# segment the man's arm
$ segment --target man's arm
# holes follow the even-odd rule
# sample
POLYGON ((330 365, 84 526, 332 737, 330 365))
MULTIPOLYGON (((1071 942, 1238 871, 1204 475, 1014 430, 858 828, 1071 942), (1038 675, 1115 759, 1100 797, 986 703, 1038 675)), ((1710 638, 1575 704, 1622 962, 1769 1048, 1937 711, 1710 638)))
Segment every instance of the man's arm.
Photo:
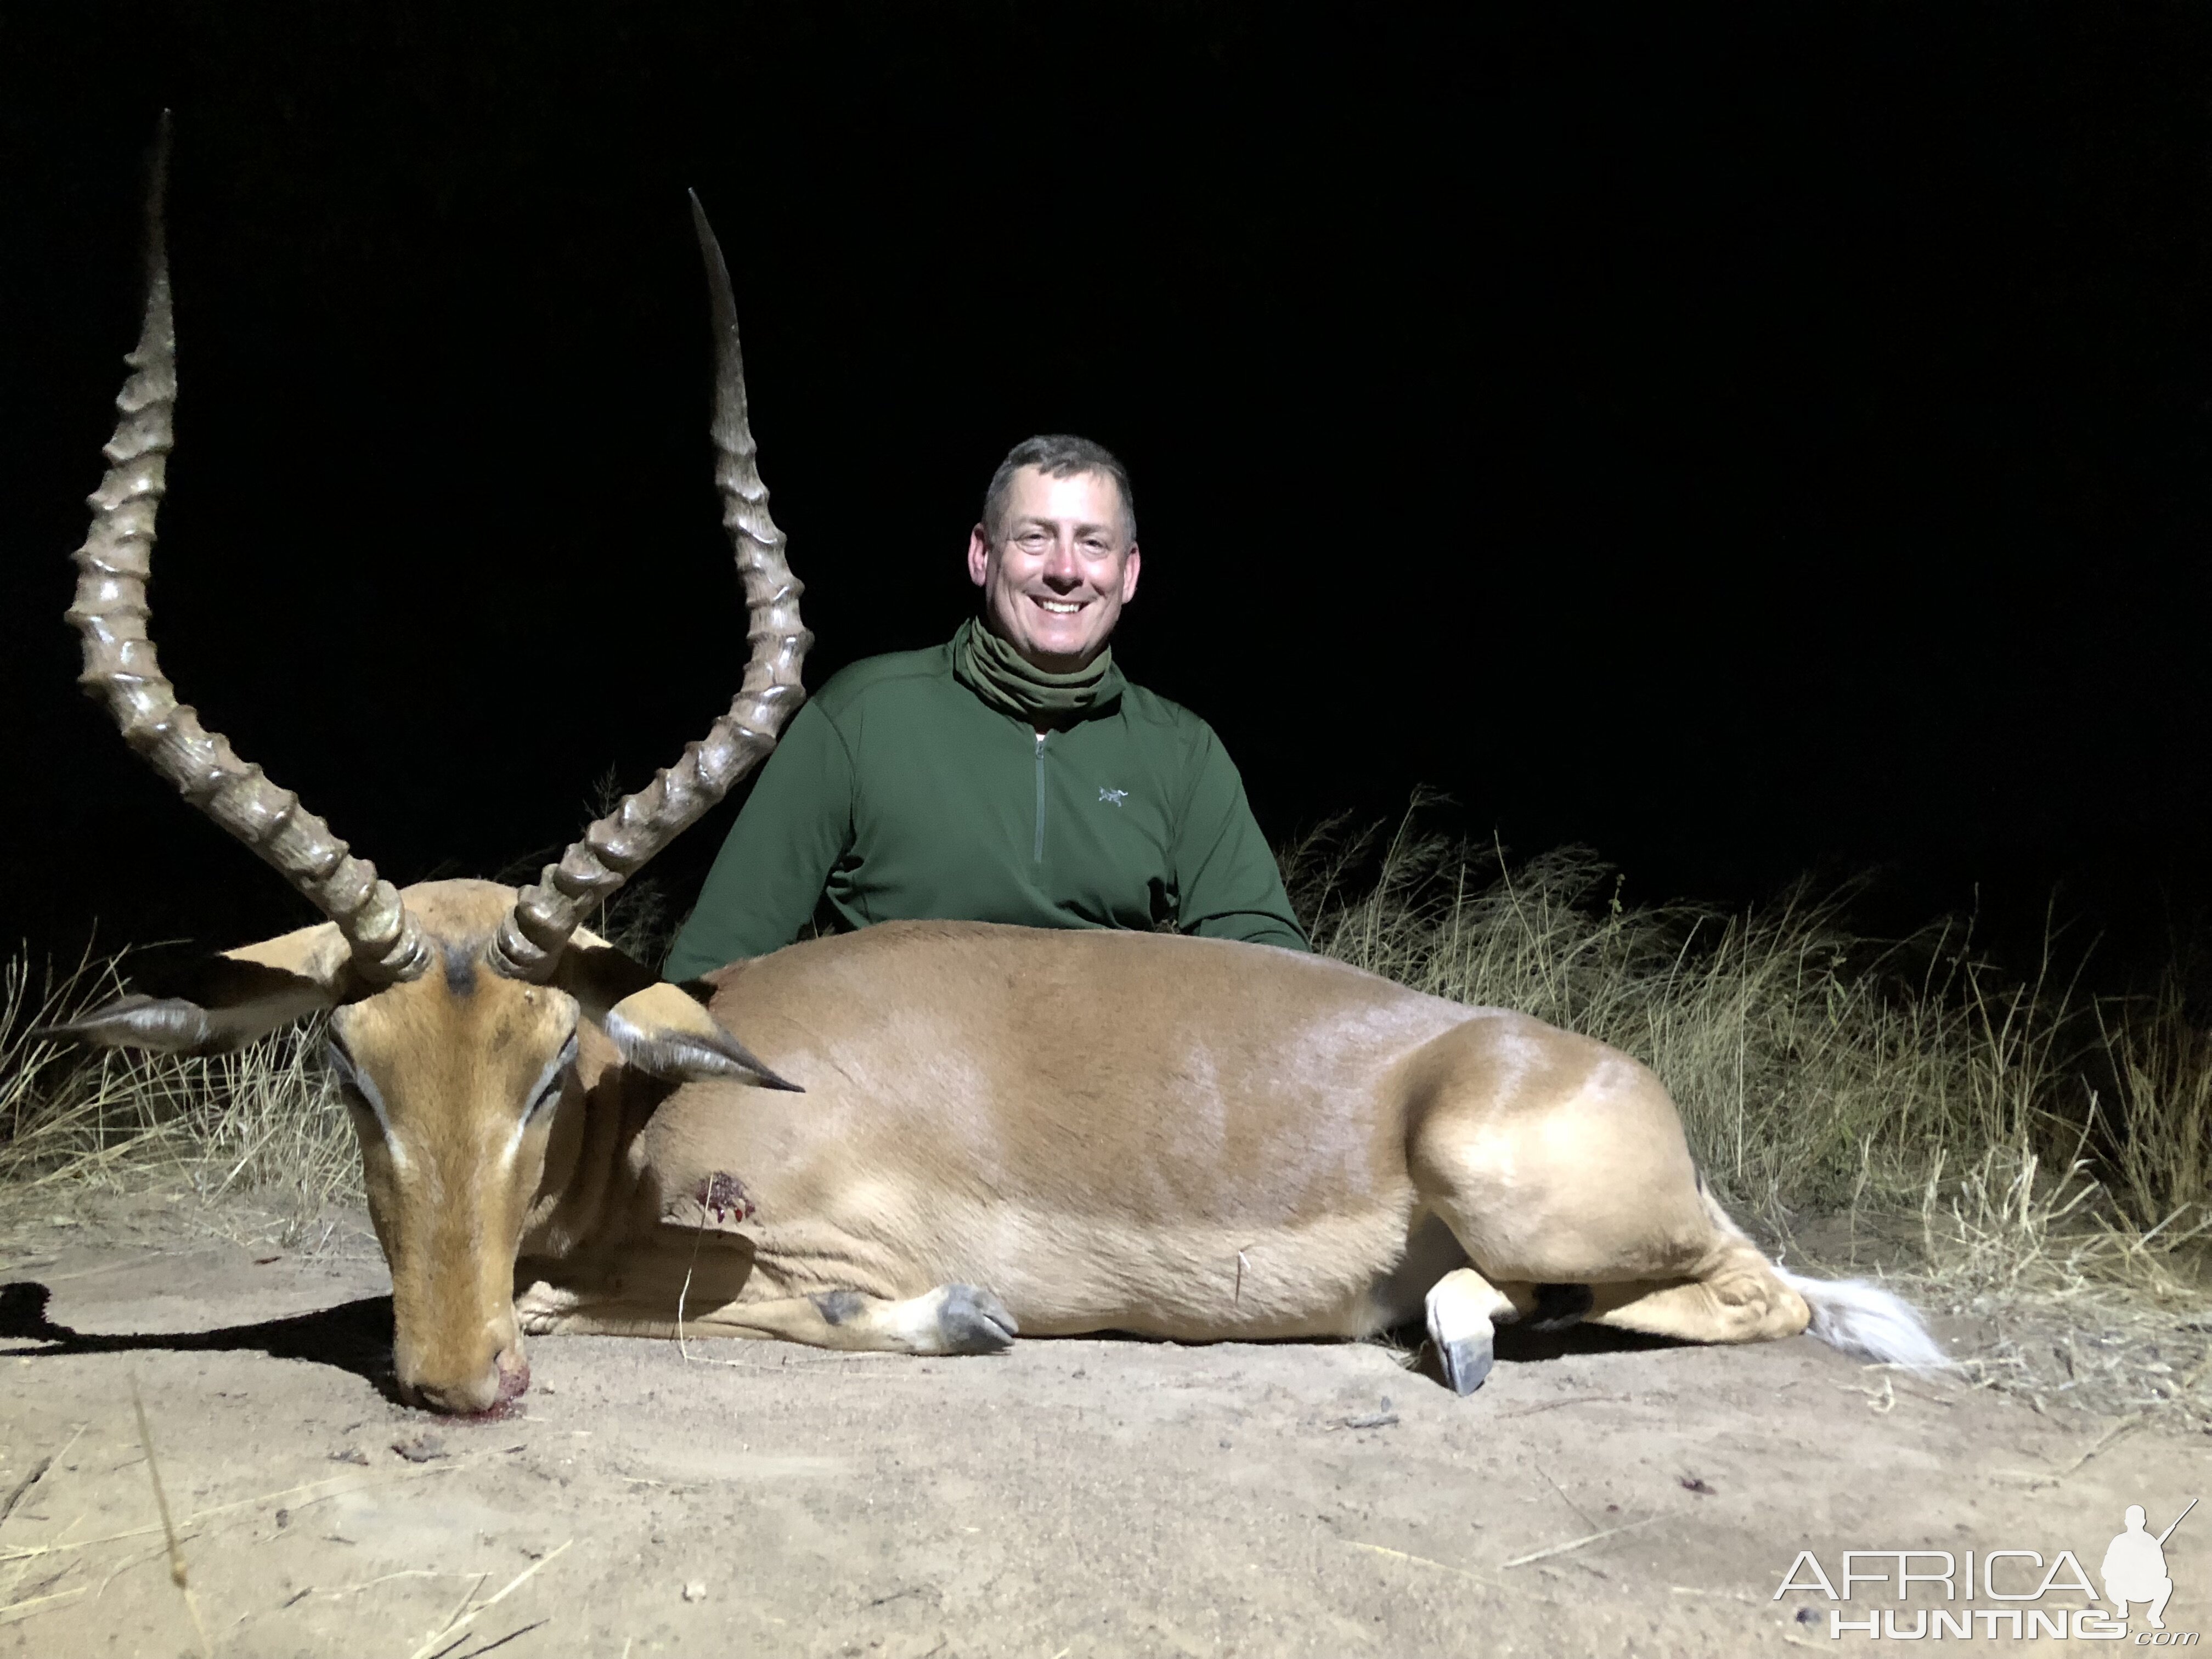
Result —
POLYGON ((832 867, 851 845, 853 775, 848 753, 834 725, 815 703, 800 708, 772 754, 711 868, 696 905, 671 948, 662 970, 665 979, 681 981, 746 957, 760 955, 791 942, 815 912, 832 867))
POLYGON ((1174 855, 1181 931, 1202 936, 1273 945, 1304 951, 1311 949, 1291 906, 1273 853, 1252 816, 1237 770, 1210 728, 1201 726, 1203 736, 1192 762, 1197 773, 1177 828, 1174 855))

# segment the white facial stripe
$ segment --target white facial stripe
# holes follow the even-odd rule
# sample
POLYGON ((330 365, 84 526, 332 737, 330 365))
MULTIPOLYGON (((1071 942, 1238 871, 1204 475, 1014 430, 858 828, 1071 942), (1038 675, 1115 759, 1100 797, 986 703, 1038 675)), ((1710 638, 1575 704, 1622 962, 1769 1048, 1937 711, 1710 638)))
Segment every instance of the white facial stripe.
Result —
POLYGON ((523 1138, 534 1118, 542 1098, 574 1061, 578 1053, 576 1034, 572 1030, 556 1055, 540 1073, 524 1098, 524 1109, 500 1157, 502 1167, 512 1164, 519 1151, 523 1138))
POLYGON ((378 1122, 386 1150, 396 1168, 404 1169, 409 1160, 392 1126, 386 1104, 373 1079, 353 1062, 351 1057, 334 1039, 325 1044, 325 1060, 370 1109, 378 1122))

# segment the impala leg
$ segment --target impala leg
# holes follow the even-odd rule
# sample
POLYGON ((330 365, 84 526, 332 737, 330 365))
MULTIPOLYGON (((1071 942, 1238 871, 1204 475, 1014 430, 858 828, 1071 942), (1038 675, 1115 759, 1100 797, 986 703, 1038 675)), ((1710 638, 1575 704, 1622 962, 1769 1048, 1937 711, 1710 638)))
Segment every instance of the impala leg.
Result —
POLYGON ((1571 1322, 1577 1314, 1593 1322, 1694 1342, 1743 1342, 1791 1335, 1805 1328, 1810 1312, 1701 1186, 1674 1105, 1653 1075, 1598 1044, 1507 1018, 1465 1023, 1422 1051, 1428 1069, 1414 1079, 1431 1094, 1408 1151, 1419 1194, 1444 1219, 1474 1266, 1516 1304, 1524 1281, 1534 1291, 1539 1323, 1571 1322))
POLYGON ((1768 1340, 1800 1334, 1809 1322, 1809 1310, 1798 1294, 1780 1280, 1761 1253, 1732 1228, 1719 1238, 1694 1277, 1670 1281, 1629 1281, 1592 1285, 1595 1305, 1587 1317, 1592 1322, 1690 1342, 1732 1343, 1768 1340))
POLYGON ((702 1334, 768 1335, 830 1348, 934 1355, 996 1352, 1011 1346, 1018 1331, 1015 1319, 994 1295, 976 1286, 954 1283, 905 1300, 890 1300, 846 1288, 764 1303, 730 1304, 706 1315, 696 1328, 702 1334))
POLYGON ((1448 1382, 1458 1395, 1471 1394, 1486 1380, 1494 1362, 1493 1338, 1497 1322, 1511 1322, 1520 1312, 1512 1298, 1471 1267, 1462 1267, 1444 1275, 1428 1291, 1425 1305, 1426 1325, 1448 1382))
POLYGON ((617 1300, 584 1302, 526 1315, 526 1328, 534 1333, 742 1338, 787 1340, 830 1349, 936 1355, 996 1352, 1010 1346, 1018 1330, 1013 1316, 993 1294, 978 1287, 954 1283, 908 1299, 890 1299, 847 1289, 775 1299, 688 1308, 679 1325, 671 1305, 617 1300))

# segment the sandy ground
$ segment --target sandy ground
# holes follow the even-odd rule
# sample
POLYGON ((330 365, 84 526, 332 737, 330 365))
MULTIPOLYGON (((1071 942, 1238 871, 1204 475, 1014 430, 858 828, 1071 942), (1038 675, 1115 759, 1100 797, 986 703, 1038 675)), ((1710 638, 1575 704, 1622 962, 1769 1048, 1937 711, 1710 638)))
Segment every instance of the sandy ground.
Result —
MULTIPOLYGON (((2073 1550, 2094 1572, 2128 1504, 2145 1504, 2156 1530, 2205 1487, 2212 1439, 2165 1415, 2138 1423, 1870 1371, 1805 1339, 1745 1350, 1603 1346, 1586 1334, 1506 1358, 1482 1393, 1462 1401, 1377 1345, 1176 1346, 1097 1339, 1024 1343, 999 1358, 921 1360, 747 1344, 542 1338, 532 1348, 536 1386, 507 1420, 456 1425, 392 1403, 383 1262, 357 1223, 342 1223, 313 1250, 258 1243, 243 1212, 221 1238, 191 1200, 16 1221, 0 1246, 0 1654, 289 1656, 767 1654, 855 1656, 1741 1654, 1864 1644, 1864 1633, 1831 1638, 1826 1599, 1773 1594, 1801 1548, 1839 1577, 1844 1549, 2073 1550), (140 1387, 207 1649, 173 1582, 131 1395, 140 1387)), ((2212 1632, 2212 1505, 2169 1540, 2170 1630, 2212 1632)), ((2001 1621, 1946 1650, 2017 1650, 2001 1621)), ((1863 1586, 1845 1616, 1899 1606, 1863 1586)), ((2028 1607, 2080 1607, 2084 1598, 2057 1588, 2028 1607)))

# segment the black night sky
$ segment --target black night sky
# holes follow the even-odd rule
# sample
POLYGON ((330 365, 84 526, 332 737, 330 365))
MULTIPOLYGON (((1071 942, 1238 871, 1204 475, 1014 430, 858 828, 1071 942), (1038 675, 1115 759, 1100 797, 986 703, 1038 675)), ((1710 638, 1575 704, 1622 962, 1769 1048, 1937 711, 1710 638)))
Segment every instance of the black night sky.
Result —
MULTIPOLYGON (((137 311, 142 156, 161 106, 177 112, 171 220, 183 394, 155 590, 154 633, 181 694, 397 879, 490 872, 579 828, 591 783, 610 763, 634 787, 726 707, 746 647, 708 469, 706 306, 683 191, 697 186, 732 256, 763 466, 818 640, 810 684, 858 656, 939 641, 971 607, 959 556, 992 465, 1032 431, 1078 430, 1120 450, 1136 475, 1146 566, 1116 650, 1133 675, 1213 722, 1278 837, 1337 810, 1382 817, 1425 784, 1453 798, 1437 822, 1526 853, 1579 842, 1626 869, 1630 898, 1759 899, 1801 872, 1877 872, 1859 915, 1881 929, 1980 904, 1984 936, 2021 960, 2050 901, 2109 982, 2160 963, 2208 905, 2207 431, 2212 431, 2212 15, 2197 4, 1413 8, 1240 4, 40 5, 0 5, 0 577, 8 888, 0 929, 46 951, 179 934, 228 945, 307 918, 283 884, 156 784, 73 684, 77 645, 60 618, 137 311)), ((670 875, 696 883, 729 808, 667 855, 670 875)))

